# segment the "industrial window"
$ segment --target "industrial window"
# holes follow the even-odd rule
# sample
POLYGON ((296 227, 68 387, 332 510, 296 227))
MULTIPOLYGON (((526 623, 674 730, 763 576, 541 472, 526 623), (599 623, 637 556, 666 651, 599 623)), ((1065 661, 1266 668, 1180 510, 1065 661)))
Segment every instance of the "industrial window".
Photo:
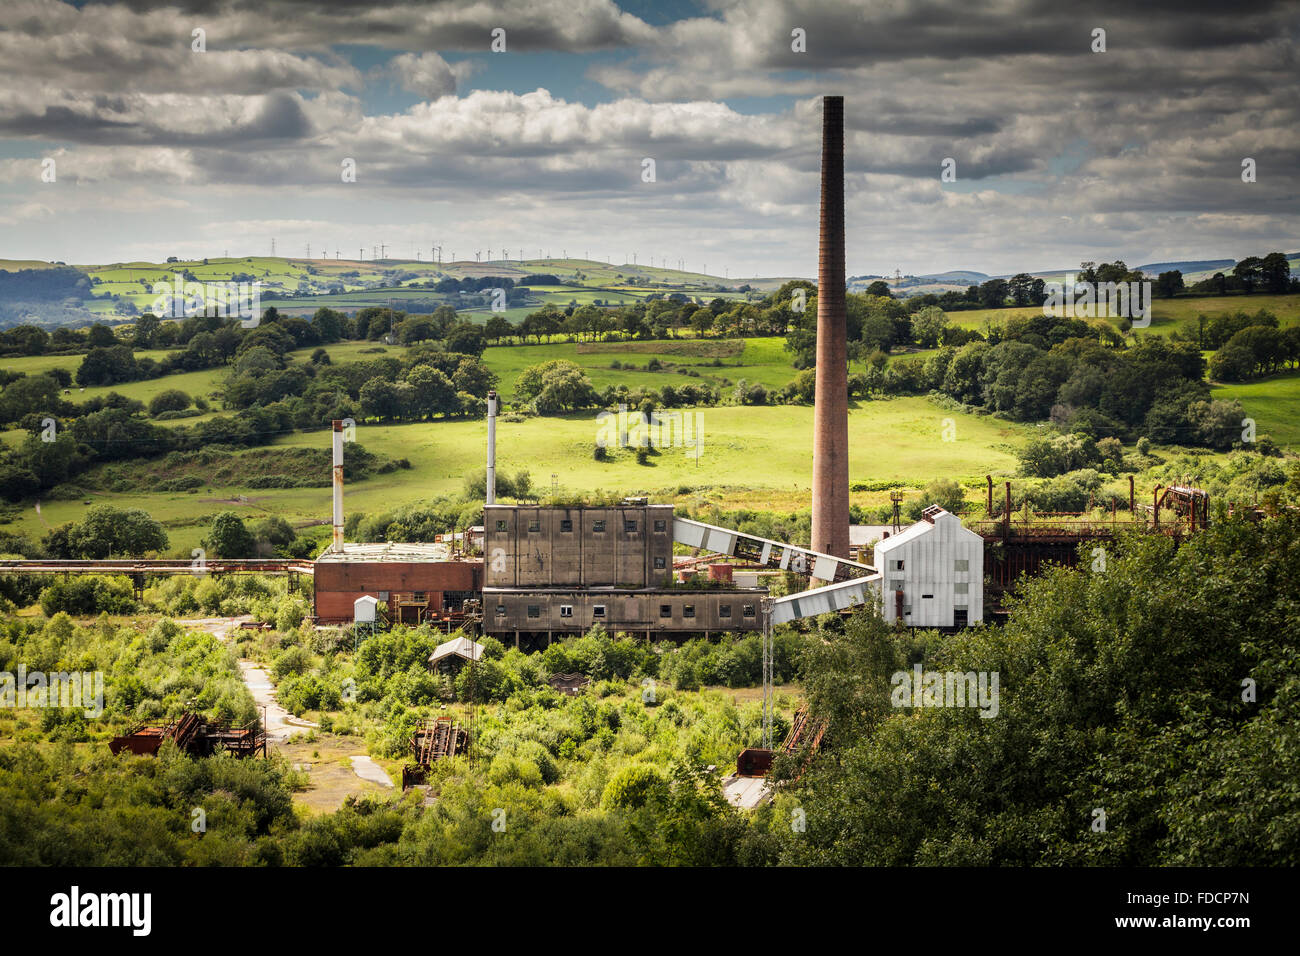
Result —
POLYGON ((561 605, 560 610, 560 616, 563 618, 571 618, 573 615, 573 607, 570 605, 561 605))
POLYGON ((605 520, 594 520, 592 528, 593 532, 602 533, 605 531, 605 520))
POLYGON ((529 605, 527 608, 527 616, 530 618, 540 618, 540 606, 534 605, 529 605))
POLYGON ((959 627, 966 627, 968 624, 968 609, 964 607, 954 608, 954 626, 959 627))
POLYGON ((499 616, 504 616, 507 612, 507 607, 503 604, 498 604, 496 607, 496 614, 499 616))
POLYGON ((637 533, 637 520, 625 520, 625 533, 637 533))
POLYGON ((904 571, 904 559, 897 559, 889 562, 890 570, 897 571, 904 571))
POLYGON ((666 520, 655 520, 653 525, 655 533, 662 533, 666 531, 666 520))
POLYGON ((593 605, 593 618, 605 618, 606 605, 593 605))
POLYGON ((508 530, 508 524, 506 520, 496 520, 496 531, 500 532, 504 532, 508 530))
POLYGON ((961 572, 965 572, 969 570, 969 559, 954 559, 954 571, 961 572))
POLYGON ((573 522, 569 519, 561 519, 561 532, 568 533, 573 531, 573 522))
POLYGON ((896 591, 900 591, 904 589, 904 580, 900 578, 896 579, 892 579, 890 583, 890 590, 896 591))
POLYGON ((904 605, 904 616, 910 616, 911 612, 912 612, 911 605, 904 605))
POLYGON ((719 618, 730 618, 732 615, 732 609, 730 604, 723 604, 719 606, 719 618))
POLYGON ((540 519, 533 519, 529 521, 528 530, 531 533, 536 533, 540 532, 540 519))
POLYGON ((968 594, 968 583, 954 583, 954 594, 968 594))
POLYGON ((688 604, 683 606, 683 616, 687 618, 693 618, 695 615, 695 609, 694 605, 688 604))
POLYGON ((666 559, 661 556, 654 558, 654 568, 657 570, 662 570, 666 568, 666 559))
POLYGON ((755 616, 755 605, 743 605, 743 617, 751 617, 755 616))
POLYGON ((672 615, 672 606, 669 604, 660 604, 660 618, 670 618, 672 615))
POLYGON ((423 603, 427 601, 427 597, 425 592, 413 592, 413 601, 417 603, 423 603))

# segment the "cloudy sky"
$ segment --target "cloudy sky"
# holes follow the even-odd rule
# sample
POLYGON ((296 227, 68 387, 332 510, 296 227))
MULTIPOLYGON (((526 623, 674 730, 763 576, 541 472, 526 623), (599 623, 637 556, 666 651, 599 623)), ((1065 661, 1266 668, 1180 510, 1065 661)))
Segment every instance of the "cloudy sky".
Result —
POLYGON ((428 258, 434 242, 458 259, 547 254, 674 264, 738 276, 815 274, 820 95, 843 94, 847 121, 848 267, 851 274, 972 269, 991 273, 1064 267, 1092 258, 1142 262, 1300 251, 1300 5, 1291 0, 1054 0, 826 0, 659 0, 424 0, 350 3, 325 0, 201 0, 175 3, 6 0, 0 6, 0 256, 86 263, 268 253, 352 256, 385 242, 389 256, 428 258), (1258 182, 1242 183, 1242 159, 1255 159, 1258 182), (956 182, 940 182, 944 158, 956 160, 956 182), (356 182, 342 182, 344 161, 355 161, 356 182), (642 181, 646 158, 655 160, 655 183, 642 181), (1104 29, 1106 52, 1093 52, 1096 29, 1104 29), (492 51, 494 31, 504 31, 505 52, 492 51), (55 182, 42 181, 52 158, 55 182))

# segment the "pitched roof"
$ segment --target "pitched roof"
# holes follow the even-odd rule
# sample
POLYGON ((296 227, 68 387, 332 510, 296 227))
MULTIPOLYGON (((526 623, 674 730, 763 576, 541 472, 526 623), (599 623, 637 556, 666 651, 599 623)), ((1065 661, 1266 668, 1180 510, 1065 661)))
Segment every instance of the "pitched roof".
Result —
POLYGON ((433 664, 450 655, 455 655, 467 660, 476 661, 480 659, 484 650, 484 646, 464 637, 461 637, 439 645, 429 657, 429 663, 433 664))

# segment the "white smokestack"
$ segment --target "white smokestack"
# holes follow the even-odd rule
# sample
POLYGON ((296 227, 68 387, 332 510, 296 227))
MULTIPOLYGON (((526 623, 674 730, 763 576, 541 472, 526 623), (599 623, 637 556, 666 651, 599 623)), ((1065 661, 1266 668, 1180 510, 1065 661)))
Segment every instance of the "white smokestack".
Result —
POLYGON ((494 390, 488 393, 486 488, 486 504, 495 504, 495 462, 496 440, 496 424, 498 396, 494 390))
POLYGON ((343 448, 344 440, 343 421, 334 419, 332 436, 333 464, 333 532, 332 547, 334 551, 340 552, 344 551, 343 483, 343 448))

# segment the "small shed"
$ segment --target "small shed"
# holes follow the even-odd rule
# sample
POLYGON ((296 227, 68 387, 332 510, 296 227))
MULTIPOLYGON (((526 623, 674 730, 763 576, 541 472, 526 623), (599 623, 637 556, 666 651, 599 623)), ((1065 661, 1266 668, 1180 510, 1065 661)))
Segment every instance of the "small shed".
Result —
POLYGON ((468 661, 476 661, 480 660, 484 650, 484 646, 465 637, 460 637, 439 645, 429 657, 428 662, 431 668, 436 668, 442 661, 453 658, 457 658, 468 661))
POLYGON ((369 595, 364 595, 354 601, 354 623, 375 623, 377 618, 377 609, 378 599, 369 595))

